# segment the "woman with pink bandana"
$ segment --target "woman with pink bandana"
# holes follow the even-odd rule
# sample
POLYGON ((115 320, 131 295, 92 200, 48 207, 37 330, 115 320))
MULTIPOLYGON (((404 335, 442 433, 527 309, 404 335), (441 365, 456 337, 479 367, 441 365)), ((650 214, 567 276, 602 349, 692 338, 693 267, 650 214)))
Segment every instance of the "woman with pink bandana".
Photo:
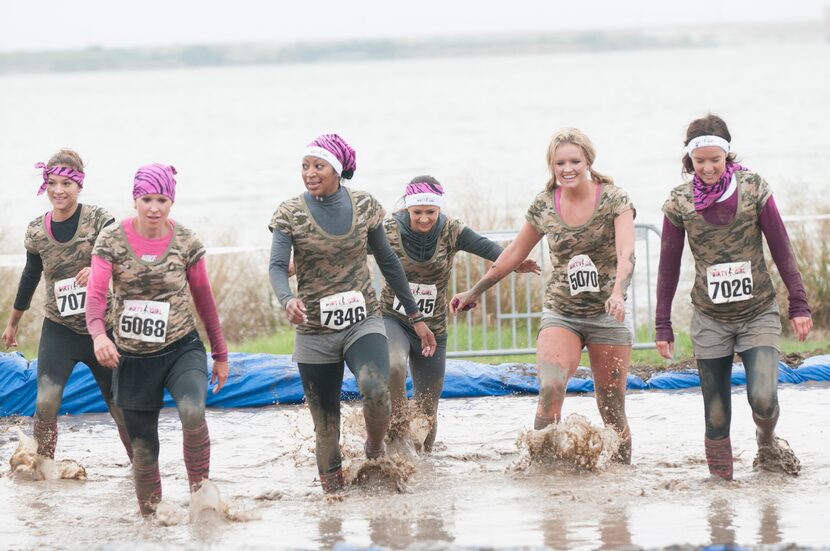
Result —
POLYGON ((344 486, 340 447, 340 401, 345 362, 354 374, 362 397, 367 437, 364 448, 367 458, 374 459, 386 453, 384 441, 390 421, 389 354, 384 327, 367 262, 367 252, 372 252, 382 273, 398 297, 426 356, 434 355, 436 343, 411 293, 401 264, 387 241, 383 227, 384 209, 369 193, 342 186, 342 180, 352 178, 356 168, 355 151, 337 134, 325 134, 312 141, 303 152, 301 173, 307 192, 281 203, 268 226, 273 235, 270 265, 271 284, 291 323, 297 325, 293 359, 297 362, 306 398, 314 421, 318 472, 324 492, 335 492, 344 486), (297 278, 297 296, 288 283, 289 266, 292 250, 297 278))
POLYGON ((695 282, 690 295, 694 306, 691 335, 704 401, 705 425, 705 452, 710 474, 726 480, 733 479, 733 461, 730 435, 731 413, 731 381, 733 354, 740 354, 746 370, 747 395, 756 427, 758 450, 753 467, 798 474, 801 465, 785 440, 774 437, 779 414, 777 390, 781 324, 773 286, 764 256, 762 235, 766 238, 771 255, 789 293, 789 318, 792 331, 801 341, 805 340, 812 328, 811 313, 795 257, 769 185, 761 176, 737 163, 727 124, 719 117, 711 114, 688 124, 682 170, 693 180, 675 187, 663 207, 664 217, 657 290, 656 321, 656 346, 661 355, 669 360, 674 354, 674 340, 671 321, 671 306, 679 278, 685 235, 695 260, 695 282))
POLYGON ((193 231, 168 217, 175 200, 176 170, 171 165, 151 164, 139 168, 134 179, 133 196, 137 216, 126 219, 101 233, 93 251, 86 318, 98 361, 105 366, 115 369, 113 389, 115 402, 123 409, 127 433, 134 451, 133 469, 136 493, 141 513, 147 515, 154 513, 162 495, 158 458, 159 454, 158 420, 166 388, 176 404, 182 425, 184 458, 190 490, 195 492, 209 476, 210 438, 205 418, 205 403, 208 380, 207 357, 189 306, 191 296, 208 334, 214 359, 211 382, 216 384, 214 394, 222 388, 228 376, 227 351, 207 273, 204 246, 193 231), (105 332, 105 321, 108 317, 106 295, 111 280, 113 284, 114 302, 111 314, 115 320, 114 341, 105 332))
MULTIPOLYGON (((412 291, 429 327, 436 336, 437 348, 432 356, 425 356, 418 344, 417 336, 409 324, 401 304, 390 285, 384 286, 381 298, 383 317, 390 348, 390 389, 392 404, 392 437, 400 437, 408 432, 409 424, 405 387, 408 363, 412 374, 414 402, 418 413, 428 420, 429 428, 423 440, 414 442, 415 446, 429 453, 432 449, 437 432, 437 409, 442 390, 446 365, 447 319, 447 293, 455 255, 460 251, 465 251, 494 262, 503 251, 501 246, 478 234, 458 220, 443 214, 444 190, 441 184, 432 176, 417 176, 406 186, 404 198, 405 208, 396 212, 384 224, 388 240, 403 266, 412 291)), ((516 268, 516 272, 540 272, 539 266, 532 260, 525 260, 516 268)))
MULTIPOLYGON (((33 433, 38 445, 37 454, 53 459, 57 443, 57 417, 66 383, 76 364, 82 361, 88 366, 117 425, 119 434, 131 460, 132 452, 120 409, 111 401, 112 371, 99 363, 96 359, 84 317, 87 287, 93 245, 100 232, 114 222, 114 217, 103 208, 77 202, 85 180, 84 163, 75 151, 63 148, 46 162, 34 166, 42 170, 43 180, 37 195, 46 193, 53 209, 29 223, 25 237, 26 261, 11 315, 3 335, 5 348, 17 346, 17 329, 24 312, 29 306, 42 275, 46 279, 44 317, 38 353, 36 407, 33 433)), ((112 327, 106 324, 101 331, 109 331, 112 327)))

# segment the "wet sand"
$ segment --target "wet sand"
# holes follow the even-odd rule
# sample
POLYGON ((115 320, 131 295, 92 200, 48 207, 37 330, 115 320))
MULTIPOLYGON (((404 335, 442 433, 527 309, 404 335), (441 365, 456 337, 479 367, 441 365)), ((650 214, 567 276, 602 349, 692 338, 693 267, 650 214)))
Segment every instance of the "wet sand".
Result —
MULTIPOLYGON (((29 418, 0 419, 0 456, 3 462, 0 484, 0 543, 7 549, 77 549, 328 548, 338 543, 396 548, 438 549, 455 547, 648 548, 676 545, 699 546, 713 544, 826 546, 830 541, 826 512, 830 506, 830 458, 826 423, 830 399, 830 383, 780 386, 782 415, 778 431, 798 454, 804 468, 798 477, 751 470, 756 446, 744 387, 734 391, 732 437, 736 458, 734 483, 709 480, 703 454, 703 405, 698 390, 629 392, 627 408, 634 441, 633 466, 611 465, 596 472, 583 472, 557 465, 527 461, 527 449, 519 443, 520 433, 532 426, 536 396, 443 400, 440 407, 438 441, 432 456, 410 457, 411 475, 405 480, 355 485, 335 498, 324 496, 316 479, 311 418, 303 406, 280 406, 251 410, 209 410, 208 420, 213 441, 212 476, 229 510, 229 521, 208 515, 198 522, 188 522, 189 506, 178 419, 172 409, 161 413, 161 466, 165 506, 163 518, 145 521, 138 515, 128 463, 110 418, 102 414, 61 417, 57 459, 74 459, 86 468, 88 480, 23 481, 10 479, 8 461, 17 446, 16 427, 30 434, 29 418)), ((344 456, 353 474, 362 467, 358 408, 344 406, 344 456)), ((599 423, 593 395, 568 395, 564 414, 577 413, 599 423)))

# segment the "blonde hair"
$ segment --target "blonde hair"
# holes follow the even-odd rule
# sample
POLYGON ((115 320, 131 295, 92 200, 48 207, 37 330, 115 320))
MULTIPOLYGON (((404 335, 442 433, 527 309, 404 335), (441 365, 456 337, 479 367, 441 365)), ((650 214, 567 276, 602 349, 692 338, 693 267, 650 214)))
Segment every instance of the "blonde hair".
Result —
POLYGON ((49 168, 60 165, 70 167, 80 172, 84 172, 84 164, 81 158, 77 152, 71 149, 66 148, 62 148, 49 159, 46 166, 49 168))
POLYGON ((547 151, 547 161, 551 176, 546 185, 547 191, 551 191, 557 186, 556 182, 554 168, 554 159, 555 153, 558 147, 564 144, 572 144, 580 148, 586 160, 592 178, 602 184, 606 184, 613 185, 614 181, 611 177, 595 171, 592 166, 596 157, 596 151, 594 146, 590 139, 580 130, 576 128, 564 128, 556 133, 552 138, 547 151))

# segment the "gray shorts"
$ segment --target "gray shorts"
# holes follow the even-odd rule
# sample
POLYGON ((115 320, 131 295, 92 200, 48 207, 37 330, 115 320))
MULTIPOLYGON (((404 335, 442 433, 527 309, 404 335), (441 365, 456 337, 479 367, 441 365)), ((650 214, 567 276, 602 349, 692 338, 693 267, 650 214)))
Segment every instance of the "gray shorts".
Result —
POLYGON ((542 314, 539 332, 548 327, 557 327, 564 328, 576 334, 581 339, 583 346, 595 344, 631 346, 633 341, 632 334, 625 321, 621 322, 606 314, 593 317, 576 317, 545 309, 542 314))
POLYGON ((292 359, 298 363, 314 364, 333 363, 343 360, 346 350, 360 338, 369 334, 378 333, 386 336, 383 320, 380 316, 369 316, 364 320, 352 325, 347 328, 337 332, 321 334, 296 334, 292 359))
POLYGON ((691 336, 695 358, 700 359, 712 359, 725 357, 757 347, 771 347, 780 351, 781 322, 777 303, 773 300, 766 309, 750 320, 733 322, 716 320, 694 309, 691 324, 691 336))

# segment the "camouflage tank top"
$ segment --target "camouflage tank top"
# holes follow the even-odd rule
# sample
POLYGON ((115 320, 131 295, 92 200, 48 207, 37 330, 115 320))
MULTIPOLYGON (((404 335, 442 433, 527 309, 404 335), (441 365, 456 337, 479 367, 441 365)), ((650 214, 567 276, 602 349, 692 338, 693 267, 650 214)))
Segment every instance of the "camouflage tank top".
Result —
POLYGON ((99 234, 107 223, 114 220, 113 216, 104 209, 93 205, 80 204, 81 211, 75 235, 67 242, 59 242, 49 235, 45 223, 45 215, 38 217, 29 224, 26 232, 24 244, 27 251, 40 256, 42 260, 46 295, 44 310, 45 317, 70 329, 79 334, 88 334, 85 317, 86 287, 76 285, 74 278, 80 270, 91 265, 91 257, 94 244, 99 234))
POLYGON ((692 182, 675 187, 663 207, 664 214, 677 227, 686 230, 691 251, 695 260, 695 280, 691 293, 692 302, 700 312, 715 319, 726 321, 741 321, 750 319, 764 311, 775 298, 775 291, 765 261, 762 242, 762 232, 758 223, 759 214, 772 194, 768 184, 756 173, 749 171, 737 171, 735 175, 737 185, 738 203, 735 219, 730 224, 722 226, 710 224, 694 209, 692 182))
POLYGON ((379 202, 367 192, 350 190, 344 186, 352 206, 352 219, 350 228, 344 235, 332 235, 321 228, 311 215, 303 195, 285 201, 276 210, 269 225, 270 231, 279 231, 292 238, 295 268, 298 282, 298 296, 307 308, 307 323, 297 326, 297 332, 305 334, 324 334, 339 331, 369 316, 378 316, 380 312, 367 262, 368 233, 383 223, 384 211, 379 202))
POLYGON ((587 222, 579 226, 568 226, 554 209, 554 192, 546 190, 538 194, 527 211, 526 220, 539 233, 547 236, 552 271, 545 293, 544 308, 564 314, 579 317, 595 317, 605 313, 605 303, 613 290, 616 274, 615 219, 624 212, 634 208, 627 193, 623 189, 611 184, 601 184, 599 196, 592 215, 587 222))
MULTIPOLYGON (((437 336, 447 333, 447 301, 448 285, 453 266, 453 258, 458 251, 457 244, 461 233, 465 227, 463 223, 455 219, 447 217, 437 241, 435 252, 429 260, 422 262, 416 261, 407 255, 403 246, 399 225, 395 219, 386 219, 383 224, 389 243, 401 262, 414 297, 421 311, 426 317, 425 321, 430 329, 437 336)), ((386 283, 383 288, 381 298, 381 309, 384 314, 395 315, 400 319, 408 322, 407 316, 390 285, 386 283)))
POLYGON ((159 257, 151 261, 139 258, 129 244, 121 222, 104 229, 96 243, 92 254, 111 263, 114 295, 115 326, 114 330, 116 346, 121 350, 137 354, 148 354, 159 351, 194 330, 196 326, 190 307, 190 296, 186 271, 205 255, 205 248, 194 232, 178 223, 173 223, 173 235, 167 248, 159 257))

